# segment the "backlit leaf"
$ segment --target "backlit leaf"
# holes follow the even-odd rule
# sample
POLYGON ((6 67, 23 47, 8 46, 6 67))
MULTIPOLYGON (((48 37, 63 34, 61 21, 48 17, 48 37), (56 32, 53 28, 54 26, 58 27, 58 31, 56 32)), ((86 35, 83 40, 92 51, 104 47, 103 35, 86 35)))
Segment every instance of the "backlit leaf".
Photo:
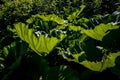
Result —
POLYGON ((60 18, 54 14, 46 15, 41 15, 37 14, 33 16, 26 21, 26 22, 30 24, 31 23, 36 20, 34 19, 36 18, 40 18, 45 21, 53 21, 58 23, 59 24, 65 24, 67 22, 65 20, 60 18))
MULTIPOLYGON (((54 37, 45 37, 45 35, 41 35, 38 37, 34 36, 36 35, 34 34, 32 29, 28 29, 28 26, 23 23, 17 23, 14 25, 17 33, 20 38, 28 43, 30 48, 40 55, 42 54, 40 53, 44 53, 43 52, 48 54, 48 53, 52 51, 53 49, 65 36, 61 34, 60 37, 60 39, 58 39, 54 37)), ((46 55, 45 53, 44 55, 46 55)))
POLYGON ((115 26, 111 24, 101 24, 97 26, 93 29, 85 30, 81 31, 86 34, 88 36, 94 39, 102 41, 103 37, 110 32, 107 31, 114 29, 118 29, 119 27, 120 26, 115 26))
POLYGON ((110 53, 109 55, 105 55, 102 61, 98 62, 93 62, 86 60, 82 62, 79 63, 90 69, 91 70, 96 71, 100 71, 101 72, 106 69, 109 68, 116 66, 115 65, 115 60, 119 55, 120 57, 120 52, 116 52, 118 53, 110 53))

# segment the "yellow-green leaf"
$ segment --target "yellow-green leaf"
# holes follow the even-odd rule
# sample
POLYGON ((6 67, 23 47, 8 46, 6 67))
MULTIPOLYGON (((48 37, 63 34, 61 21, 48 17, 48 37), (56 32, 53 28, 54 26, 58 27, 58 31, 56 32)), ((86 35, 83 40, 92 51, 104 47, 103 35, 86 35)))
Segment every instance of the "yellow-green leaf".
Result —
POLYGON ((45 52, 43 53, 48 53, 43 55, 46 55, 51 52, 56 45, 66 36, 61 34, 60 37, 60 39, 58 39, 55 37, 46 37, 43 35, 38 36, 40 37, 36 37, 35 34, 34 34, 32 29, 28 29, 28 26, 23 23, 19 22, 21 23, 18 23, 14 24, 16 31, 16 32, 20 38, 28 43, 30 48, 34 51, 40 55, 41 55, 41 53, 45 52))
POLYGON ((120 52, 116 52, 118 53, 110 53, 109 55, 105 55, 105 56, 102 61, 97 62, 93 62, 86 60, 82 62, 79 63, 86 67, 90 69, 91 70, 96 71, 100 71, 101 72, 106 69, 109 68, 116 66, 115 65, 115 60, 119 55, 120 57, 120 52))
POLYGON ((94 39, 102 41, 103 37, 110 32, 109 31, 109 30, 116 29, 120 28, 118 27, 120 26, 116 26, 111 24, 101 24, 97 26, 93 29, 83 30, 82 32, 86 34, 88 36, 94 39))

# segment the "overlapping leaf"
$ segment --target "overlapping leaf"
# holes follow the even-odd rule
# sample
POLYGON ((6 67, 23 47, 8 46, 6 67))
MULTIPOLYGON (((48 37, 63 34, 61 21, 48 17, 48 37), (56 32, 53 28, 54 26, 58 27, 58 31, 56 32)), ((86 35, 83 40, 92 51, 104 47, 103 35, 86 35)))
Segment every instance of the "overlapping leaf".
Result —
MULTIPOLYGON (((23 23, 19 22, 21 23, 17 23, 14 25, 17 33, 20 38, 28 43, 30 48, 40 55, 42 54, 40 53, 44 53, 43 52, 48 54, 48 53, 52 51, 53 49, 65 36, 61 34, 60 37, 60 39, 58 39, 54 37, 45 37, 45 35, 41 35, 38 37, 34 36, 36 35, 34 34, 32 29, 28 29, 28 26, 23 23)), ((44 55, 46 55, 45 53, 44 55)))
POLYGON ((94 39, 102 41, 103 37, 110 32, 109 31, 109 30, 116 29, 120 28, 118 27, 120 26, 115 26, 111 24, 101 24, 97 26, 93 29, 87 30, 85 30, 81 31, 90 37, 94 39))
POLYGON ((66 23, 65 20, 60 18, 54 14, 46 15, 41 15, 37 14, 33 16, 25 22, 30 23, 32 23, 35 19, 36 17, 40 18, 45 21, 53 21, 58 23, 59 24, 65 24, 66 23))
POLYGON ((101 61, 93 62, 95 61, 90 61, 85 59, 85 52, 80 52, 82 53, 76 54, 71 55, 75 58, 74 59, 70 59, 69 57, 68 61, 73 61, 80 64, 89 69, 93 71, 96 71, 101 72, 107 69, 108 68, 114 67, 116 64, 115 65, 116 58, 120 56, 120 52, 115 53, 111 53, 108 55, 104 55, 102 60, 101 61), (82 60, 84 61, 81 61, 82 60))
POLYGON ((90 69, 91 70, 96 71, 100 71, 101 72, 106 69, 109 68, 116 66, 115 65, 115 60, 119 55, 120 57, 120 52, 116 52, 118 53, 110 53, 109 55, 105 55, 102 61, 98 62, 93 62, 86 60, 82 62, 79 63, 90 69))

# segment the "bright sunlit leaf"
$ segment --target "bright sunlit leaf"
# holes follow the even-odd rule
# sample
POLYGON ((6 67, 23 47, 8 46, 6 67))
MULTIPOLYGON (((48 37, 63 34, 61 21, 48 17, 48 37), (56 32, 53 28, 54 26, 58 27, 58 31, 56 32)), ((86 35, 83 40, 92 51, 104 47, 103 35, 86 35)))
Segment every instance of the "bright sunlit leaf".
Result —
MULTIPOLYGON (((40 53, 44 53, 43 52, 48 54, 48 53, 52 51, 53 49, 65 36, 61 34, 60 37, 60 39, 58 39, 55 37, 46 37, 45 35, 41 35, 38 37, 34 36, 36 35, 34 34, 32 29, 28 29, 28 26, 23 23, 19 22, 21 23, 18 23, 14 25, 17 33, 20 38, 25 41, 29 44, 30 48, 40 55, 42 54, 40 53)), ((45 53, 44 55, 46 55, 45 53)))
POLYGON ((120 28, 118 27, 120 26, 114 26, 111 24, 101 24, 97 26, 93 29, 85 30, 81 31, 86 34, 88 36, 94 39, 102 41, 103 37, 110 32, 109 31, 109 30, 116 29, 120 28))
POLYGON ((93 62, 86 60, 82 62, 79 63, 90 69, 91 70, 96 71, 100 71, 101 72, 106 69, 109 68, 116 66, 115 65, 115 60, 119 55, 120 57, 120 52, 116 52, 118 53, 110 53, 109 55, 105 55, 102 61, 97 62, 93 62))

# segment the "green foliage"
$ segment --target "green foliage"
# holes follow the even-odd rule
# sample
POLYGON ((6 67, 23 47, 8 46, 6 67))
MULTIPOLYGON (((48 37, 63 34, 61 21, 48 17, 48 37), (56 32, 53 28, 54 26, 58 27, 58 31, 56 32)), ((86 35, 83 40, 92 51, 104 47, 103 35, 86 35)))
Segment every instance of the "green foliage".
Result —
POLYGON ((5 80, 9 78, 8 77, 12 75, 15 70, 16 70, 18 66, 20 66, 22 58, 25 53, 27 53, 27 47, 28 47, 26 43, 22 42, 15 41, 17 42, 14 42, 9 45, 5 47, 4 47, 3 51, 4 49, 3 54, 3 56, 2 56, 4 59, 3 63, 2 61, 3 67, 4 65, 3 72, 6 74, 2 76, 4 77, 1 79, 5 80), (5 68, 7 72, 4 72, 4 70, 5 68))
MULTIPOLYGON (((49 38, 47 37, 46 39, 44 35, 40 35, 40 36, 37 41, 37 38, 33 33, 32 29, 29 30, 27 25, 26 27, 26 25, 22 23, 17 23, 19 24, 15 24, 15 28, 17 33, 21 39, 27 42, 31 48, 32 49, 37 53, 39 54, 39 53, 43 52, 50 53, 51 51, 52 49, 53 51, 53 47, 55 47, 58 42, 59 44, 59 40, 58 39, 53 37, 49 38)), ((107 56, 106 57, 108 57, 104 59, 103 57, 102 62, 96 62, 98 63, 93 62, 89 63, 91 62, 85 60, 84 62, 84 60, 79 64, 85 65, 83 66, 87 67, 92 70, 97 71, 102 71, 109 67, 111 67, 115 66, 115 60, 117 56, 119 56, 119 52, 115 54, 118 54, 118 55, 113 55, 113 53, 112 53, 107 56), (110 64, 106 66, 105 64, 110 64), (90 67, 93 66, 95 67, 90 67), (114 61, 111 61, 112 60, 114 61), (109 63, 110 62, 112 63, 109 63)), ((81 34, 82 33, 83 34, 85 33, 88 37, 92 37, 94 39, 102 41, 102 38, 106 35, 107 35, 109 30, 117 29, 120 27, 118 26, 114 26, 111 24, 101 24, 97 26, 96 25, 95 29, 91 30, 79 29, 80 27, 78 26, 79 28, 75 28, 79 30, 78 31, 82 30, 81 34)), ((47 20, 52 20, 51 18, 51 14, 49 19, 49 17, 44 18, 46 17, 43 16, 41 17, 46 20, 49 21, 47 20)), ((59 20, 60 19, 55 19, 52 21, 54 21, 58 22, 59 20)), ((75 29, 72 29, 72 26, 69 27, 69 28, 73 30, 76 31, 75 29)), ((54 19, 55 18, 54 16, 56 15, 53 15, 54 19)), ((31 23, 30 21, 29 19, 29 23, 31 23)), ((60 40, 60 42, 62 38, 63 39, 62 37, 60 40)), ((77 26, 73 26, 73 27, 75 27, 77 26)), ((79 61, 78 58, 77 61, 79 61)), ((105 54, 103 55, 105 56, 105 54)), ((86 51, 85 52, 86 54, 86 51)))
MULTIPOLYGON (((37 38, 33 32, 33 30, 32 29, 28 29, 28 26, 23 23, 17 23, 16 25, 15 23, 15 28, 17 33, 20 38, 28 43, 31 49, 32 49, 37 53, 40 55, 42 55, 40 54, 44 52, 48 54, 49 53, 50 53, 57 44, 61 41, 62 41, 63 38, 64 40, 65 35, 60 34, 62 35, 60 35, 60 39, 54 38, 56 37, 52 37, 48 38, 50 37, 45 37, 45 35, 41 35, 37 38)), ((42 54, 44 55, 46 55, 46 54, 42 54)))
POLYGON ((82 32, 86 34, 90 37, 94 38, 94 39, 102 41, 103 37, 109 33, 109 30, 118 29, 120 27, 118 26, 114 26, 111 24, 106 24, 108 25, 104 24, 101 24, 97 26, 93 29, 95 30, 83 30, 82 32))
POLYGON ((119 55, 120 57, 120 52, 116 52, 118 53, 110 53, 110 54, 106 56, 107 55, 104 56, 101 62, 91 62, 87 60, 80 63, 81 64, 90 69, 96 71, 100 71, 101 72, 106 69, 112 67, 116 66, 115 65, 115 60, 119 55))
POLYGON ((26 21, 26 22, 30 24, 34 22, 33 21, 37 20, 35 19, 38 18, 39 18, 43 20, 44 21, 53 21, 59 24, 65 24, 65 21, 54 14, 48 15, 41 15, 37 14, 39 15, 35 15, 26 21))
POLYGON ((85 5, 81 5, 80 8, 81 9, 74 12, 70 15, 67 17, 68 21, 72 22, 72 21, 76 20, 77 16, 78 17, 85 7, 85 5))
POLYGON ((120 34, 120 21, 119 2, 118 0, 114 1, 102 0, 72 0, 16 0, 2 0, 2 3, 0 3, 0 80, 103 80, 107 80, 110 78, 114 80, 120 80, 120 58, 119 60, 120 54, 120 36, 117 34, 120 34))

